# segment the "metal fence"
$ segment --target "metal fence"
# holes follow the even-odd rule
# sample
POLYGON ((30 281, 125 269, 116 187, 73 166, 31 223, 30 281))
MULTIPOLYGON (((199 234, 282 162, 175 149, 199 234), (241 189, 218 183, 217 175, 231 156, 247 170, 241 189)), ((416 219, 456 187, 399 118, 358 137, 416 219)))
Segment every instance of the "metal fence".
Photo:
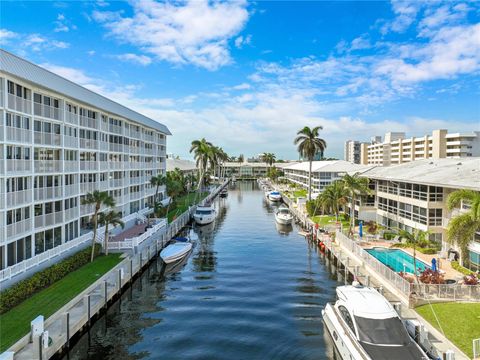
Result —
POLYGON ((480 358, 480 338, 476 339, 475 338, 472 342, 473 350, 473 358, 474 360, 478 358, 480 358))

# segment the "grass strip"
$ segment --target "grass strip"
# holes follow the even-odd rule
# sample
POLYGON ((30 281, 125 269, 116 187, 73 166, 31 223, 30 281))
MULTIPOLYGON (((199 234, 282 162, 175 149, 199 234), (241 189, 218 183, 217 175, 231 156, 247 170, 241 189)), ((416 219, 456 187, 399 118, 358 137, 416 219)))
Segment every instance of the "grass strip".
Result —
POLYGON ((69 274, 57 282, 44 289, 0 316, 0 352, 4 351, 25 335, 30 331, 30 322, 39 315, 43 315, 46 320, 49 317, 111 269, 121 261, 120 254, 111 254, 107 256, 99 256, 91 263, 85 265, 69 274))

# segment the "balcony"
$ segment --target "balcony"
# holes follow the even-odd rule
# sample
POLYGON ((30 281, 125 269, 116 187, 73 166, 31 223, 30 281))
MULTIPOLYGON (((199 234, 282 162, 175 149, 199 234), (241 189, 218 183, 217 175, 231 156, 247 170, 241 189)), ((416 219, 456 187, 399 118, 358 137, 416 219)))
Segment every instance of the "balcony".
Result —
POLYGON ((130 193, 130 201, 137 200, 141 199, 143 196, 142 197, 142 193, 141 191, 139 192, 134 192, 130 193))
POLYGON ((23 129, 7 126, 6 129, 6 139, 10 142, 31 143, 32 139, 32 135, 30 130, 23 129))
POLYGON ((99 144, 98 149, 104 151, 108 151, 109 149, 109 143, 103 141, 99 141, 99 144))
POLYGON ((36 132, 35 130, 34 135, 34 143, 37 144, 47 145, 60 146, 61 144, 61 135, 59 134, 48 133, 36 132))
POLYGON ((77 161, 65 161, 64 164, 64 172, 78 172, 79 170, 79 162, 77 161))
POLYGON ((80 161, 80 170, 83 171, 97 171, 99 162, 95 161, 80 161))
POLYGON ((92 129, 97 129, 98 125, 98 123, 96 119, 91 118, 84 116, 79 116, 79 122, 80 126, 85 127, 94 128, 92 129))
POLYGON ((45 187, 43 188, 38 188, 34 189, 34 197, 35 201, 42 201, 51 200, 62 197, 62 187, 45 187))
POLYGON ((31 100, 28 100, 21 97, 16 96, 12 94, 8 94, 8 108, 9 108, 16 111, 31 114, 32 112, 32 104, 31 100))
POLYGON ((60 120, 62 116, 63 111, 59 108, 54 107, 35 102, 34 105, 34 115, 52 119, 60 120))
POLYGON ((101 181, 97 182, 97 189, 101 191, 108 190, 109 186, 109 185, 108 181, 101 181))
POLYGON ((95 205, 91 204, 93 205, 81 205, 80 208, 80 216, 89 215, 89 214, 93 214, 95 210, 95 205))
POLYGON ((111 133, 120 134, 120 135, 123 134, 123 128, 121 126, 115 125, 110 124, 109 129, 109 130, 111 133))
POLYGON ((74 125, 78 125, 79 121, 78 119, 78 115, 74 113, 68 112, 68 111, 66 112, 65 121, 67 122, 74 125))
POLYGON ((121 179, 110 179, 109 182, 111 188, 125 187, 123 178, 121 179))
POLYGON ((109 151, 114 152, 123 152, 123 145, 121 144, 110 143, 109 146, 109 151))
POLYGON ((70 136, 65 135, 67 136, 64 136, 64 146, 67 147, 74 148, 78 148, 79 144, 79 138, 70 136))
POLYGON ((66 210, 64 210, 64 222, 67 222, 72 221, 79 218, 79 209, 78 207, 74 207, 66 210))
POLYGON ((83 194, 97 190, 97 183, 95 182, 90 182, 86 183, 81 183, 80 186, 80 193, 83 194))
POLYGON ((130 177, 130 185, 134 185, 141 184, 145 183, 145 178, 140 176, 141 177, 130 177))
POLYGON ((77 196, 79 193, 79 188, 78 184, 70 184, 72 185, 68 185, 64 186, 64 197, 70 197, 77 196))
POLYGON ((11 207, 18 206, 23 204, 28 203, 28 204, 32 202, 32 195, 31 188, 27 190, 11 192, 7 192, 7 207, 11 207))
POLYGON ((31 172, 32 168, 31 160, 13 159, 7 159, 6 162, 7 168, 7 172, 13 172, 18 173, 31 172))
POLYGON ((90 139, 80 138, 80 147, 84 149, 97 149, 98 147, 98 141, 96 140, 90 139))
POLYGON ((7 230, 7 239, 10 239, 14 237, 19 237, 23 234, 27 233, 31 231, 32 221, 31 219, 27 219, 22 221, 11 224, 6 226, 7 230))
POLYGON ((35 160, 34 163, 34 168, 36 173, 57 173, 62 172, 62 165, 63 161, 59 160, 35 160))
POLYGON ((124 162, 120 161, 110 161, 109 164, 109 169, 112 170, 122 170, 124 167, 124 162))
POLYGON ((52 225, 59 224, 63 222, 63 214, 62 210, 57 212, 43 215, 35 216, 35 228, 47 227, 52 225))

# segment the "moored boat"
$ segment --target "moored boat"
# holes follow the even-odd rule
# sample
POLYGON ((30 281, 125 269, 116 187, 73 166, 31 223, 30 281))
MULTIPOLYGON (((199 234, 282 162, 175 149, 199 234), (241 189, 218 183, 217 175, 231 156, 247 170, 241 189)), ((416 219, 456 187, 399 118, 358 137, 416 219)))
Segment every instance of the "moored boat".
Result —
POLYGON ((271 201, 280 201, 282 200, 282 196, 281 196, 280 192, 276 191, 270 191, 268 195, 268 199, 271 201))
POLYGON ((216 214, 216 210, 210 205, 206 205, 202 206, 198 206, 194 214, 193 215, 195 222, 199 225, 205 225, 211 223, 215 220, 216 214))
POLYGON ((427 355, 410 336, 402 320, 393 307, 379 292, 372 288, 359 285, 349 285, 347 286, 340 286, 336 288, 338 300, 333 304, 328 303, 322 313, 324 322, 332 338, 338 353, 341 359, 370 360, 417 360, 428 359, 427 355))
POLYGON ((285 225, 289 225, 292 223, 293 217, 288 208, 284 206, 280 206, 275 212, 275 219, 277 223, 285 225))
POLYGON ((192 243, 187 240, 189 239, 181 238, 176 238, 174 242, 168 245, 160 252, 160 256, 164 262, 168 264, 174 262, 183 258, 192 248, 192 243))

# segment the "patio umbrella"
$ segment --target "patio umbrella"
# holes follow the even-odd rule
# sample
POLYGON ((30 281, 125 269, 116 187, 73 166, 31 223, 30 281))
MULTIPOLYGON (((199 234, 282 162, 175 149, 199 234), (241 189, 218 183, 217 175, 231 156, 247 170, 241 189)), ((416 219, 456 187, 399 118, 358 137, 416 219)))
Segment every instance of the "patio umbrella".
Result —
POLYGON ((359 235, 361 239, 363 236, 363 221, 360 221, 359 224, 359 235))
POLYGON ((432 266, 432 269, 435 273, 437 270, 437 262, 435 258, 432 258, 431 262, 432 266))

